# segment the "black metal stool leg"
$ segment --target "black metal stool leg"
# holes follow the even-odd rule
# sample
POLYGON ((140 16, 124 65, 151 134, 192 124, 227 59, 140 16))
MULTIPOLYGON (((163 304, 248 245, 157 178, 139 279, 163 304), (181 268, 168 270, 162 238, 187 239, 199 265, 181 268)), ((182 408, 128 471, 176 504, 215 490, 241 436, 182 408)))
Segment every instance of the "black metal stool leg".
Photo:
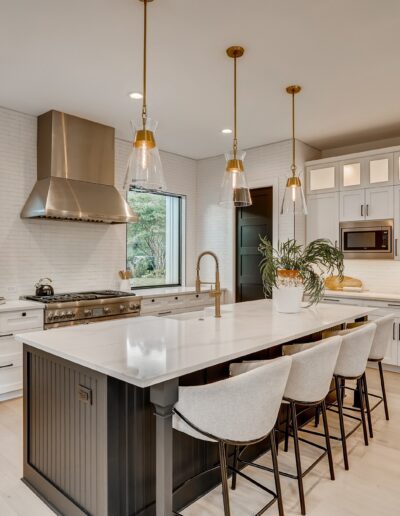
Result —
POLYGON ((219 440, 219 454, 221 474, 222 488, 223 499, 224 509, 224 516, 230 516, 229 490, 228 485, 228 479, 227 464, 225 443, 219 440))
POLYGON ((340 426, 341 438, 345 470, 349 470, 348 455, 347 450, 346 433, 344 424, 343 407, 343 402, 341 388, 342 383, 340 378, 336 377, 335 380, 336 389, 336 393, 338 408, 340 426))
POLYGON ((284 451, 287 452, 288 452, 289 440, 289 433, 291 417, 291 411, 290 406, 291 405, 287 404, 286 417, 285 436, 284 447, 284 451))
POLYGON ((314 424, 316 428, 319 426, 320 418, 320 407, 318 406, 317 405, 315 413, 314 424))
POLYGON ((382 364, 381 360, 380 362, 379 360, 378 364, 380 376, 383 400, 384 404, 385 414, 386 420, 389 420, 389 412, 387 399, 385 385, 384 374, 382 364))
POLYGON ((235 470, 239 469, 238 468, 238 446, 234 446, 233 464, 233 468, 236 469, 232 472, 231 485, 231 489, 234 490, 236 489, 237 478, 237 474, 235 470))
POLYGON ((362 382, 364 389, 365 402, 367 414, 369 433, 370 438, 373 438, 373 430, 371 412, 369 400, 368 388, 366 374, 365 372, 362 378, 362 382))
POLYGON ((365 393, 363 387, 363 382, 361 378, 357 380, 358 388, 358 389, 360 393, 360 407, 362 424, 364 437, 364 442, 367 447, 369 445, 368 436, 365 413, 364 398, 365 393))
POLYGON ((330 441, 329 430, 326 411, 326 404, 324 400, 321 404, 321 408, 323 420, 325 436, 326 445, 330 472, 331 480, 335 480, 334 466, 330 441))
POLYGON ((273 430, 270 435, 271 445, 271 449, 272 461, 274 473, 275 485, 277 497, 278 508, 279 516, 284 516, 284 511, 283 507, 281 487, 280 482, 279 469, 277 455, 277 449, 275 436, 275 432, 273 430))
POLYGON ((306 514, 305 501, 302 470, 300 453, 298 433, 297 418, 296 407, 295 403, 291 402, 292 423, 293 435, 295 454, 297 473, 297 477, 299 493, 301 510, 301 514, 304 515, 306 514))

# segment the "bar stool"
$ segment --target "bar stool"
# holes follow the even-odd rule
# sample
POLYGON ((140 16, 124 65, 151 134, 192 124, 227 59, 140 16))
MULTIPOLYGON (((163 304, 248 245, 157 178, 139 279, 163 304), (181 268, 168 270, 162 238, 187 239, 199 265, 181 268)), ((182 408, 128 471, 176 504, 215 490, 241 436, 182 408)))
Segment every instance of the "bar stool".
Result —
MULTIPOLYGON (((307 348, 291 356, 293 360, 284 395, 284 402, 290 410, 288 410, 288 421, 291 420, 292 435, 294 442, 295 455, 297 474, 295 475, 280 471, 281 475, 297 480, 302 514, 306 514, 305 499, 303 483, 303 479, 327 454, 328 458, 331 480, 335 479, 333 463, 326 412, 325 399, 328 393, 341 346, 341 338, 337 336, 315 343, 307 344, 307 348), (324 423, 325 447, 299 437, 298 416, 307 408, 316 406, 321 407, 324 423), (304 472, 302 468, 299 444, 300 440, 324 451, 304 472), (304 408, 300 411, 296 411, 299 404, 304 408)), ((256 361, 230 365, 232 375, 239 375, 268 361, 256 361)), ((268 467, 245 461, 235 454, 236 461, 269 471, 268 467)), ((285 437, 285 451, 288 451, 289 425, 287 423, 285 437)), ((234 473, 232 479, 234 488, 236 479, 234 473)), ((285 349, 292 346, 284 346, 285 349)))
MULTIPOLYGON (((367 394, 366 377, 365 372, 373 341, 376 330, 376 323, 369 323, 352 330, 346 330, 337 332, 342 338, 342 344, 334 374, 336 395, 337 400, 335 406, 339 415, 340 431, 340 437, 336 436, 331 436, 332 439, 341 440, 345 469, 349 471, 349 465, 347 447, 347 440, 362 424, 365 445, 368 446, 369 442, 365 416, 365 406, 370 418, 369 402, 367 394), (343 404, 345 384, 346 380, 356 380, 359 394, 360 406, 359 410, 361 418, 354 417, 347 414, 347 417, 360 421, 350 432, 346 433, 344 422, 344 408, 343 404)), ((328 409, 336 411, 331 407, 328 409)), ((351 410, 357 410, 352 407, 351 410)))
POLYGON ((284 515, 279 477, 275 439, 273 430, 282 400, 292 362, 291 357, 281 357, 243 375, 209 384, 190 387, 179 387, 179 399, 174 408, 173 426, 177 430, 198 439, 218 443, 224 510, 224 516, 230 516, 228 480, 228 470, 234 470, 227 464, 226 445, 242 446, 259 442, 270 435, 276 493, 263 486, 240 471, 235 472, 273 496, 272 500, 256 514, 261 514, 277 501, 280 516, 284 515))
MULTIPOLYGON (((370 412, 374 411, 382 402, 384 406, 386 420, 389 420, 389 413, 382 362, 395 332, 394 314, 389 314, 374 320, 377 327, 373 341, 371 351, 367 360, 378 364, 382 395, 373 394, 368 392, 368 386, 367 391, 368 395, 379 400, 375 405, 370 408, 370 412)), ((356 328, 365 323, 350 323, 345 327, 352 329, 356 328)), ((369 431, 372 438, 372 426, 369 431)))

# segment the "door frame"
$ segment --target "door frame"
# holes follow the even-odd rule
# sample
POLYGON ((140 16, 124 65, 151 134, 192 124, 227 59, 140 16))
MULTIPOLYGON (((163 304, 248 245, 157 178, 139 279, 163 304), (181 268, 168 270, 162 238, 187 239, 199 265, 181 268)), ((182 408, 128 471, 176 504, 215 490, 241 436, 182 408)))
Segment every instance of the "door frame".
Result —
MULTIPOLYGON (((272 187, 273 209, 272 211, 273 215, 273 246, 276 247, 279 240, 279 180, 278 176, 273 178, 258 179, 254 180, 248 179, 248 185, 250 190, 253 189, 272 187)), ((235 207, 232 211, 232 249, 231 249, 233 260, 232 275, 232 279, 233 293, 232 291, 233 302, 236 302, 236 293, 237 289, 236 272, 237 262, 236 251, 237 239, 236 216, 235 207)))

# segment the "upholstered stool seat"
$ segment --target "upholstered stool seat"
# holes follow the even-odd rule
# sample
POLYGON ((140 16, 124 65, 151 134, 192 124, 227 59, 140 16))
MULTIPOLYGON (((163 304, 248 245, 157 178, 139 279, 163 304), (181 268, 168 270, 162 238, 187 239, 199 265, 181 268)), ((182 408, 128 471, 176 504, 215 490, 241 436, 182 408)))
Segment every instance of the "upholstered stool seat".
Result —
MULTIPOLYGON (((329 432, 326 414, 325 398, 328 394, 332 378, 341 347, 341 337, 334 337, 320 342, 318 346, 316 343, 308 344, 306 349, 292 355, 292 365, 284 394, 284 401, 288 407, 288 420, 291 420, 291 425, 294 442, 297 475, 293 475, 280 471, 280 474, 297 480, 298 484, 301 509, 302 514, 306 514, 303 478, 323 457, 328 456, 331 479, 334 480, 334 469, 329 436, 329 432), (320 406, 323 414, 324 422, 326 448, 307 440, 311 445, 323 450, 322 455, 304 472, 302 468, 299 445, 298 426, 298 414, 297 409, 298 405, 309 407, 320 406)), ((264 367, 268 361, 255 361, 230 364, 231 375, 240 375, 254 368, 264 367)), ((242 460, 239 455, 237 461, 270 471, 270 468, 242 460)), ((285 439, 285 449, 287 449, 289 435, 288 424, 285 439)), ((233 474, 233 487, 235 487, 236 478, 233 474)))
POLYGON ((275 478, 276 493, 261 485, 240 471, 235 472, 273 496, 272 500, 257 513, 261 514, 277 500, 280 516, 284 514, 280 487, 275 440, 273 429, 276 421, 292 363, 291 357, 281 357, 243 375, 209 384, 190 387, 179 387, 179 401, 175 404, 173 423, 174 428, 195 438, 218 443, 225 516, 230 516, 230 508, 228 482, 228 470, 234 470, 227 464, 226 445, 242 446, 258 442, 270 435, 275 478))

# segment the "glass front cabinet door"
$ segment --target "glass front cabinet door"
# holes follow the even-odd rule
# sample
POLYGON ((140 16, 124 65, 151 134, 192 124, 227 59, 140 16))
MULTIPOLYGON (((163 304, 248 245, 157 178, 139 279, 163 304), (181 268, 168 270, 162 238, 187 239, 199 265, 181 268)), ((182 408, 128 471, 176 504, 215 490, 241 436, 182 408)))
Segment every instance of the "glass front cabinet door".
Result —
POLYGON ((393 153, 389 153, 385 154, 381 154, 372 156, 365 159, 366 163, 366 187, 376 187, 389 185, 393 185, 393 153))
POLYGON ((338 163, 330 163, 328 164, 312 165, 307 167, 307 194, 313 194, 326 193, 333 192, 338 190, 338 163))

